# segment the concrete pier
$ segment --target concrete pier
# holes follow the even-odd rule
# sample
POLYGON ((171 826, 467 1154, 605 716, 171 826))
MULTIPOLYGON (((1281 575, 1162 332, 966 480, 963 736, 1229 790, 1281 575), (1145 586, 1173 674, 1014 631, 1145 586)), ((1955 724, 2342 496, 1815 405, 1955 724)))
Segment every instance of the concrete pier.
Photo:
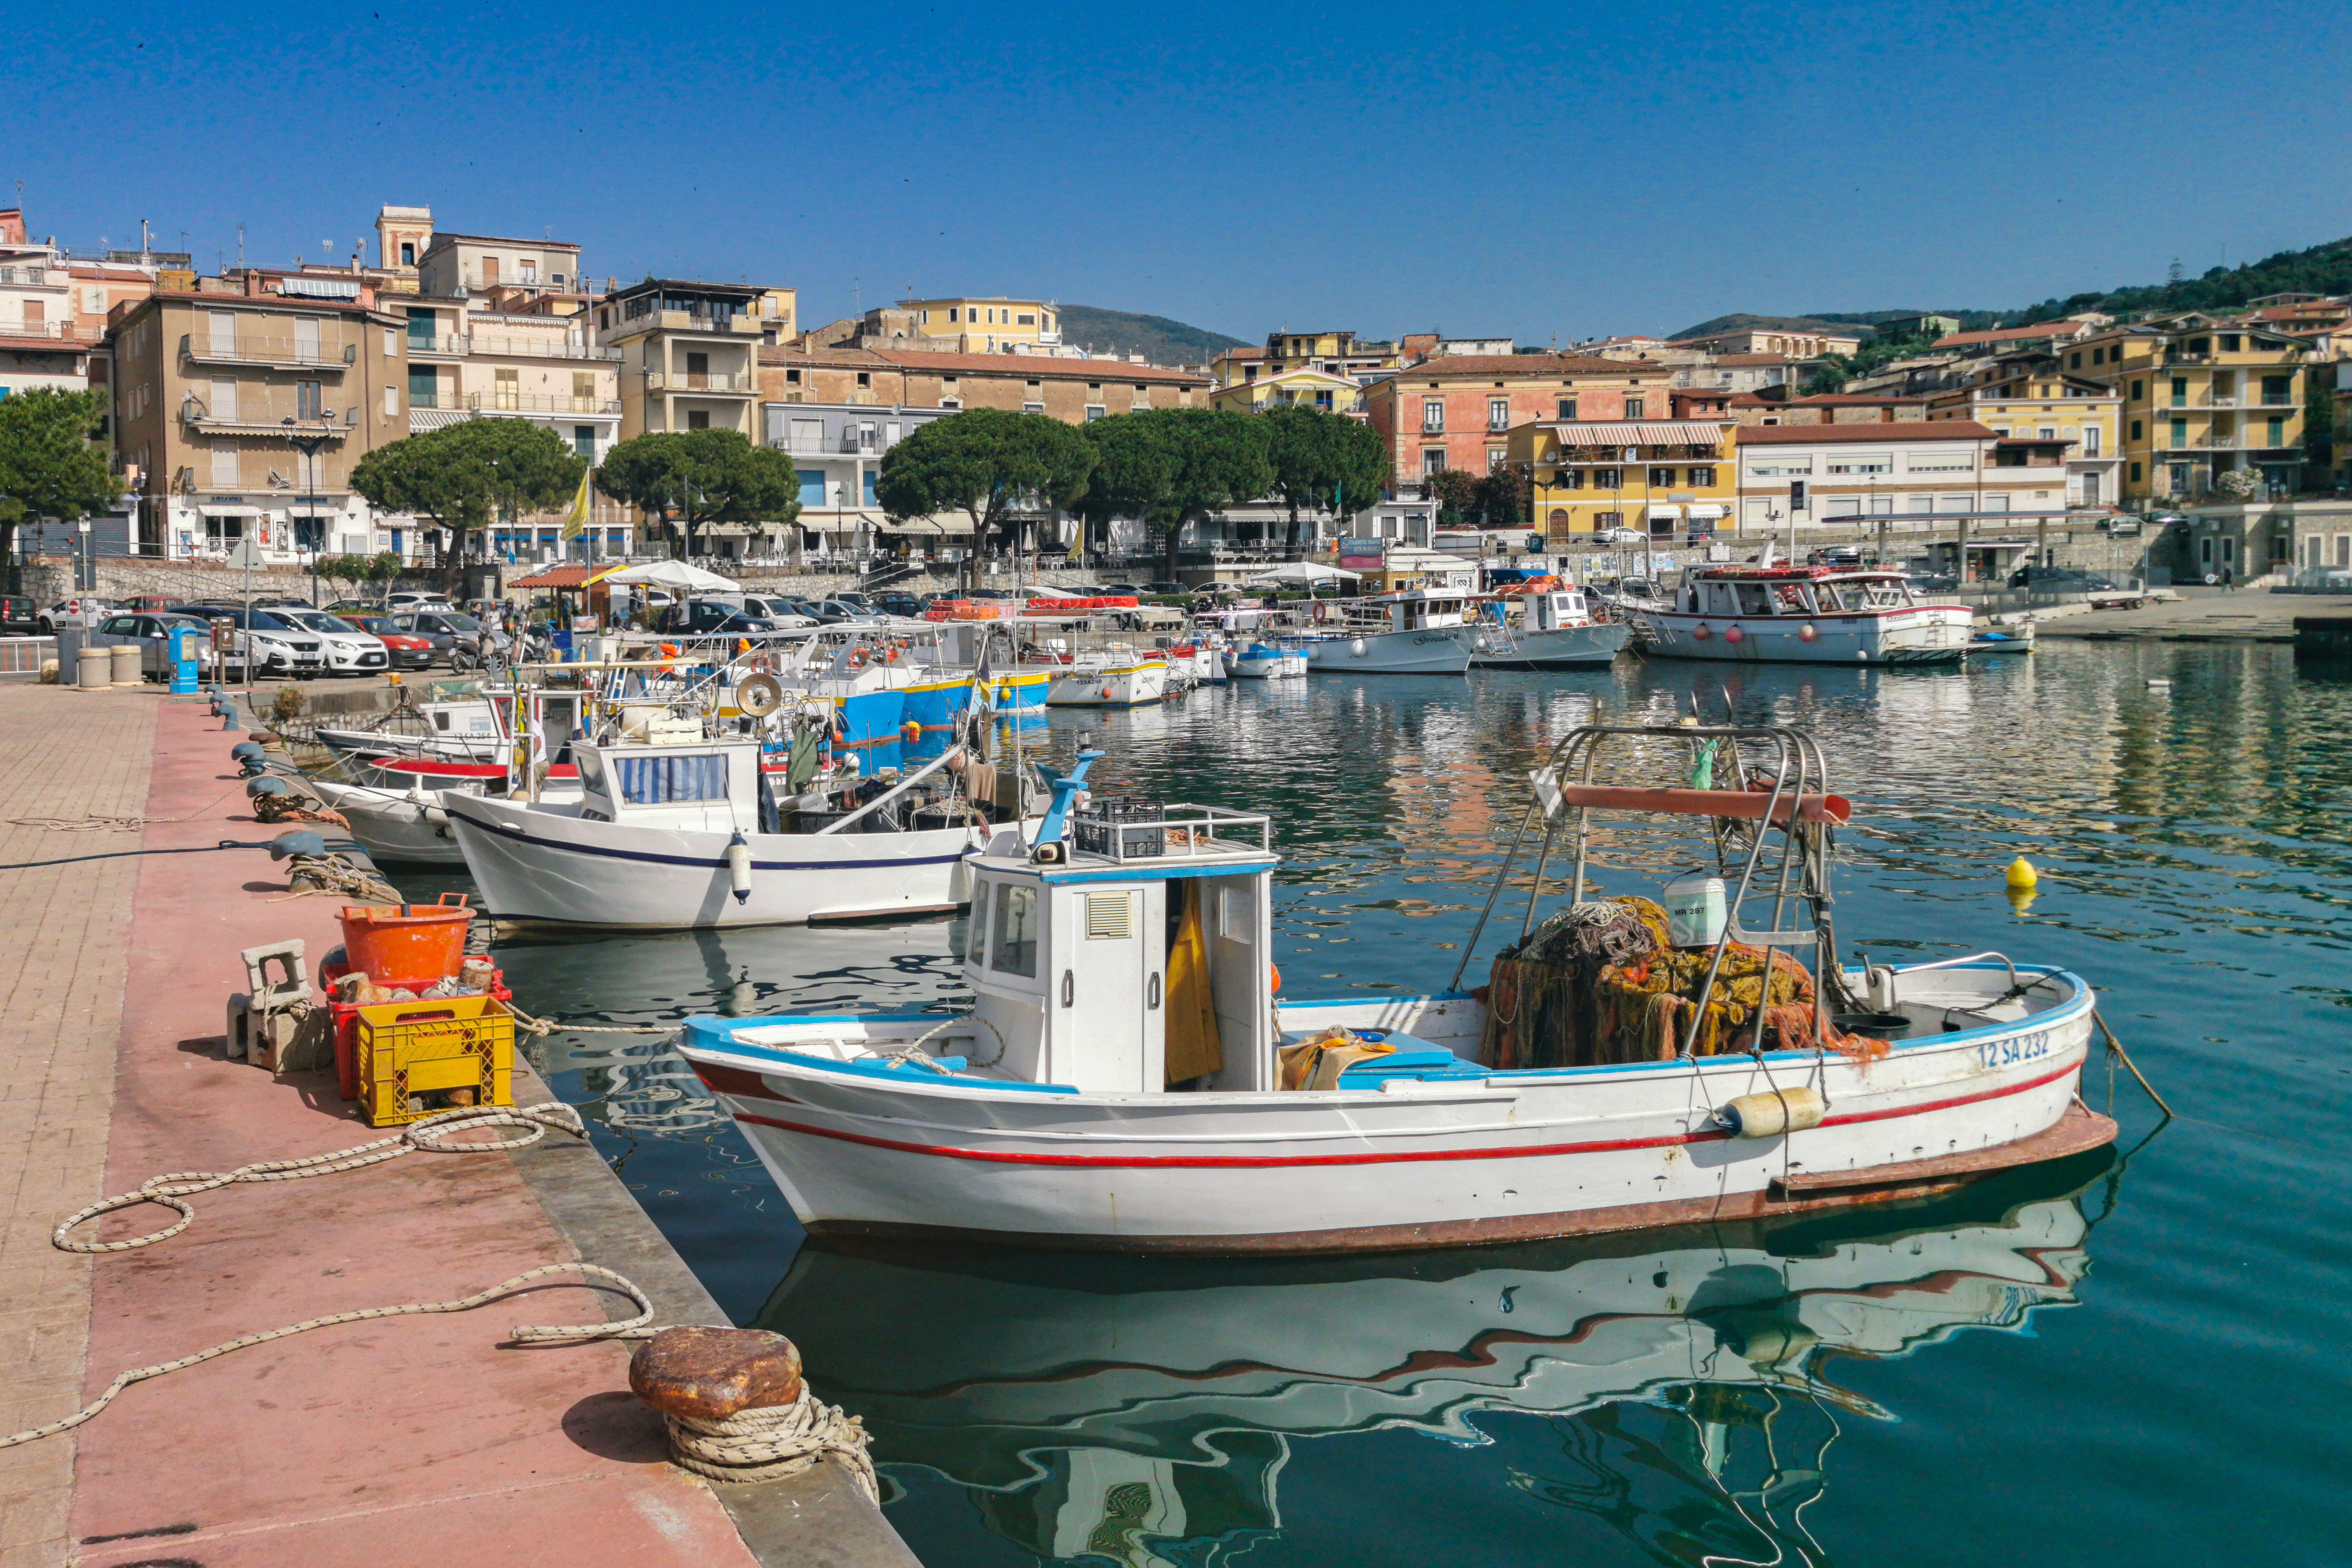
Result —
MULTIPOLYGON (((243 987, 239 949, 299 935, 315 961, 340 940, 337 896, 293 898, 263 850, 214 847, 274 836, 251 819, 216 719, 150 691, 94 693, 0 686, 0 781, 12 817, 146 815, 140 831, 0 827, 0 888, 15 931, 0 957, 7 1077, 0 1102, 1 1427, 11 1431, 68 1415, 123 1370, 320 1314, 463 1296, 540 1264, 584 1258, 629 1274, 655 1298, 658 1322, 723 1322, 709 1298, 592 1148, 555 1137, 513 1154, 412 1154, 377 1167, 300 1183, 238 1185, 196 1195, 190 1229, 147 1250, 92 1257, 56 1252, 48 1230, 71 1209, 163 1171, 212 1170, 347 1147, 374 1138, 322 1073, 279 1079, 219 1055, 225 996, 243 987)), ((488 1562, 560 1564, 913 1563, 878 1513, 831 1463, 789 1481, 719 1490, 667 1465, 660 1422, 628 1393, 625 1343, 517 1347, 503 1342, 511 1323, 592 1321, 633 1307, 564 1288, 510 1299, 469 1313, 347 1324, 250 1349, 133 1387, 79 1431, 0 1452, 0 1568, 68 1563, 366 1564, 488 1562)), ((90 1226, 108 1238, 159 1229, 174 1216, 149 1205, 90 1226)), ((551 1098, 534 1078, 518 1072, 518 1102, 551 1098)))

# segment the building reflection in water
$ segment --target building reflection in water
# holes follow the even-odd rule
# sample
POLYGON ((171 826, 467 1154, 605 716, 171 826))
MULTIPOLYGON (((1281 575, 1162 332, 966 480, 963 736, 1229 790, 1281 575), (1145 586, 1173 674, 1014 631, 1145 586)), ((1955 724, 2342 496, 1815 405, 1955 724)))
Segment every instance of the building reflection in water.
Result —
POLYGON ((1277 1483, 1297 1440, 1402 1428, 1460 1446, 1487 1444, 1478 1420, 1511 1413, 1549 1417, 1559 1435, 1556 1464, 1529 1464, 1525 1442, 1511 1446, 1507 1482, 1527 1496, 1591 1516, 1660 1563, 1823 1563, 1817 1528, 1841 1426, 1887 1415, 1832 1380, 1839 1359, 1902 1356, 1966 1329, 2018 1330, 2036 1310, 2070 1303, 2088 1265, 2082 1190, 2112 1168, 2106 1151, 2063 1164, 2011 1173, 1927 1205, 1550 1244, 1358 1258, 1231 1261, 807 1246, 759 1318, 801 1344, 820 1393, 864 1417, 886 1472, 908 1485, 923 1471, 963 1489, 986 1528, 1041 1559, 1204 1568, 1285 1531, 1277 1483))

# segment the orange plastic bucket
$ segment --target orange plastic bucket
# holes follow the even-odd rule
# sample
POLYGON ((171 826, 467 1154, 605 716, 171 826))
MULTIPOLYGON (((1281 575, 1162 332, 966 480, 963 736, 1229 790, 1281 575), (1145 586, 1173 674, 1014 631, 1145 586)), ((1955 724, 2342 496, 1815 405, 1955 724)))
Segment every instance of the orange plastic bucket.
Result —
POLYGON ((457 973, 462 963, 466 933, 474 913, 467 904, 467 894, 446 892, 435 905, 345 906, 341 914, 347 961, 379 985, 429 984, 457 973))

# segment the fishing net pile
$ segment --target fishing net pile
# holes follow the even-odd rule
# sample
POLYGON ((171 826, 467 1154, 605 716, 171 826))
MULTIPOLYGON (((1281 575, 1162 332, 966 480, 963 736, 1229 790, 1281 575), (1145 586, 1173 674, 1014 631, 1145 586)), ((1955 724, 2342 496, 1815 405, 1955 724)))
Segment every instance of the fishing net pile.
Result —
MULTIPOLYGON (((1713 947, 1672 947, 1665 911, 1654 900, 1635 897, 1580 903, 1552 916, 1495 960, 1486 994, 1486 1025, 1482 1056, 1500 1069, 1576 1067, 1669 1059, 1677 1055, 1706 982, 1713 947)), ((1816 1047, 1814 984, 1805 969, 1784 952, 1735 942, 1728 944, 1692 1048, 1697 1057, 1747 1051, 1757 1043, 1759 1022, 1766 1049, 1812 1049, 1816 1047)), ((1832 1026, 1826 1043, 1831 1049, 1858 1056, 1883 1053, 1885 1042, 1842 1034, 1832 1026)))

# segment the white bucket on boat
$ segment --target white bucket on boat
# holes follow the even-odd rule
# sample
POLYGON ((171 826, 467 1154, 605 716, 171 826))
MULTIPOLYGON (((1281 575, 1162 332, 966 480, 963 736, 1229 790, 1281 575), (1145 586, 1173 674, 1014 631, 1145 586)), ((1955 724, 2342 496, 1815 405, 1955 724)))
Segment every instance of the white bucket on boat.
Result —
POLYGON ((1668 919, 1670 945, 1680 948, 1713 946, 1721 940, 1727 919, 1727 884, 1719 878, 1695 871, 1674 879, 1665 886, 1661 901, 1668 919))

